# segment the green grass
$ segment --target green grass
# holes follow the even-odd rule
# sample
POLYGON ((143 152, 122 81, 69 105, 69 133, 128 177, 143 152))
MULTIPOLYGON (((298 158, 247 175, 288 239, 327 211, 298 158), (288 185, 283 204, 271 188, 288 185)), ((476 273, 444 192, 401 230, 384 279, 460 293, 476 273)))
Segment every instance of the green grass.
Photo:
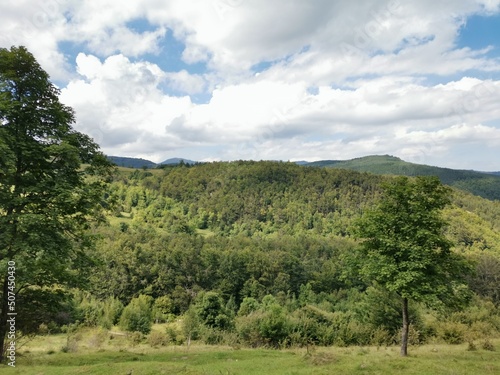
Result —
MULTIPOLYGON (((154 374, 231 375, 235 374, 264 375, 379 374, 435 375, 440 374, 456 375, 491 374, 500 374, 500 357, 497 352, 482 350, 479 344, 477 351, 467 351, 467 345, 428 345, 409 348, 410 356, 406 358, 400 358, 398 347, 378 348, 374 347, 324 348, 317 348, 308 353, 305 349, 274 350, 258 349, 234 349, 229 347, 194 345, 189 348, 182 346, 172 346, 155 349, 144 344, 120 349, 109 345, 110 340, 99 349, 86 346, 87 336, 80 338, 82 344, 76 352, 65 353, 60 350, 66 341, 66 336, 58 335, 39 338, 18 353, 16 368, 0 366, 0 374, 44 375, 81 374, 154 374)), ((500 340, 492 341, 498 349, 500 340)))

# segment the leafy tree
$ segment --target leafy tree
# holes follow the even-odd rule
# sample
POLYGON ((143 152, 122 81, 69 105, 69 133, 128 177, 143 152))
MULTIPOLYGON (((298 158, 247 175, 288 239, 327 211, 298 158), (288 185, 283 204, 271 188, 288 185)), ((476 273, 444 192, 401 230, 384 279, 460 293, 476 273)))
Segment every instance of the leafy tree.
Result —
POLYGON ((434 177, 419 177, 414 180, 404 177, 398 177, 384 185, 384 192, 380 204, 375 208, 367 212, 357 225, 357 235, 363 239, 361 251, 363 257, 362 272, 392 292, 396 292, 400 296, 402 303, 402 333, 401 356, 407 356, 407 350, 409 325, 408 302, 410 300, 430 302, 433 297, 442 298, 453 293, 453 287, 460 279, 461 263, 451 250, 452 243, 444 236, 443 231, 446 224, 441 215, 441 210, 450 203, 450 189, 444 186, 434 177))
POLYGON ((489 298, 495 305, 500 306, 500 256, 487 253, 481 253, 476 256, 476 268, 473 277, 470 277, 469 284, 472 290, 481 296, 489 298))
POLYGON ((223 301, 219 294, 213 291, 208 291, 210 292, 203 293, 198 303, 198 315, 201 321, 208 327, 224 329, 229 327, 231 323, 230 319, 224 306, 223 301))
POLYGON ((169 296, 161 296, 156 298, 153 305, 153 316, 156 323, 162 323, 168 321, 169 317, 172 313, 173 307, 173 302, 169 296))
MULTIPOLYGON (((13 47, 9 49, 0 48, 0 281, 1 285, 0 322, 0 347, 3 347, 7 329, 8 312, 14 310, 15 306, 9 304, 9 298, 18 293, 20 299, 29 288, 46 287, 56 284, 80 285, 85 268, 90 262, 85 251, 94 243, 87 231, 93 219, 98 218, 101 208, 99 204, 103 197, 104 179, 111 170, 111 166, 94 142, 87 136, 74 130, 71 125, 75 121, 72 109, 60 103, 58 97, 59 91, 49 80, 49 76, 25 47, 13 47), (9 284, 9 276, 14 277, 12 267, 10 276, 8 266, 15 267, 15 283, 9 284)), ((23 319, 20 314, 16 319, 23 319)), ((31 303, 23 299, 25 304, 31 303)))
POLYGON ((200 329, 201 324, 194 304, 192 304, 187 311, 186 311, 182 320, 182 331, 187 339, 187 346, 189 350, 192 338, 197 336, 198 332, 200 329))
POLYGON ((150 296, 140 295, 137 297, 132 299, 130 303, 124 308, 119 322, 119 326, 126 331, 135 332, 140 332, 144 334, 149 334, 152 326, 152 309, 151 307, 153 300, 150 296))

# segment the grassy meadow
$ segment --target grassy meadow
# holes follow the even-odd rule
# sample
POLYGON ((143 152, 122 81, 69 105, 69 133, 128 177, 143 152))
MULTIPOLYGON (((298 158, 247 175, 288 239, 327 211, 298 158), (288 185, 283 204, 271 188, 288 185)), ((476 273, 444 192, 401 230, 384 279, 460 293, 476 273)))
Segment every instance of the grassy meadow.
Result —
MULTIPOLYGON (((185 344, 154 347, 145 342, 135 343, 121 333, 87 329, 70 335, 65 334, 41 336, 34 338, 19 349, 15 368, 4 366, 0 367, 0 374, 38 375, 89 374, 128 374, 132 375, 149 374, 231 375, 229 374, 281 375, 362 374, 471 375, 500 374, 500 358, 498 351, 486 350, 482 341, 475 342, 475 350, 470 350, 469 344, 454 345, 432 344, 409 347, 409 357, 401 359, 398 347, 324 347, 285 349, 280 350, 244 348, 236 346, 211 346, 194 343, 188 348, 185 344)), ((500 340, 492 340, 488 342, 496 348, 500 347, 500 340)))

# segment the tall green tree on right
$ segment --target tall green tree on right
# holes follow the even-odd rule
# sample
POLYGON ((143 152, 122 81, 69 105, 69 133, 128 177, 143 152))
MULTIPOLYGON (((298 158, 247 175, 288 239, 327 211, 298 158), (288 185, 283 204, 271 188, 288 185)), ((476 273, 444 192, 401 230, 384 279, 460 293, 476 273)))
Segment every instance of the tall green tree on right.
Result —
POLYGON ((408 301, 432 302, 439 300, 445 302, 455 295, 461 284, 466 269, 464 260, 452 251, 452 244, 444 234, 446 224, 440 213, 450 202, 451 190, 443 185, 437 177, 419 177, 412 179, 405 177, 396 177, 384 185, 382 198, 378 206, 366 212, 357 224, 356 235, 363 240, 360 248, 362 261, 361 272, 370 279, 378 283, 390 291, 396 292, 401 298, 402 314, 402 329, 401 356, 407 356, 408 337, 410 318, 408 312, 408 301))

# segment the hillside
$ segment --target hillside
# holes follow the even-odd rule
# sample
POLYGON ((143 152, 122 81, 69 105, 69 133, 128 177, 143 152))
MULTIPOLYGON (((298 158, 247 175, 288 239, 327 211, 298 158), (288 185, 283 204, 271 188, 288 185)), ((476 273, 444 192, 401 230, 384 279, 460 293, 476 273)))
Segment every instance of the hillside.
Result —
POLYGON ((139 158, 124 157, 116 156, 107 156, 108 160, 120 167, 135 168, 155 168, 157 164, 151 161, 139 158))
POLYGON ((370 156, 343 161, 337 160, 327 160, 309 163, 306 165, 330 168, 339 168, 385 175, 403 175, 410 176, 425 175, 423 176, 433 175, 438 176, 443 183, 491 200, 500 200, 500 176, 494 173, 486 173, 467 170, 457 170, 418 164, 406 162, 396 157, 385 155, 383 156, 370 156))
MULTIPOLYGON (((183 228, 189 231, 205 231, 231 236, 243 233, 247 235, 281 233, 293 235, 300 233, 312 233, 323 236, 328 235, 347 235, 351 222, 363 212, 364 208, 373 205, 380 193, 380 183, 390 177, 336 168, 320 168, 299 166, 293 163, 240 161, 231 163, 223 162, 178 166, 162 170, 122 172, 121 176, 112 186, 112 194, 120 197, 120 211, 129 213, 150 224, 183 228)), ((456 191, 454 197, 454 219, 459 221, 454 227, 471 227, 464 222, 481 222, 481 233, 487 230, 491 238, 485 242, 498 246, 493 239, 500 230, 500 202, 492 202, 464 192, 456 191), (472 214, 480 221, 469 219, 472 214)), ((481 242, 482 235, 470 233, 462 236, 476 238, 473 242, 481 242)))
POLYGON ((159 163, 159 165, 168 165, 184 163, 187 164, 196 164, 197 162, 192 160, 181 158, 169 158, 169 159, 162 161, 164 162, 159 163))
MULTIPOLYGON (((141 297, 152 318, 160 322, 184 321, 195 313, 200 326, 198 339, 206 343, 229 345, 236 339, 239 345, 280 347, 285 341, 287 345, 391 345, 398 341, 400 329, 400 302, 398 297, 365 279, 360 271, 359 243, 353 238, 353 224, 370 207, 376 204, 381 192, 381 184, 393 177, 335 168, 302 167, 294 163, 241 161, 228 163, 183 164, 147 170, 118 168, 104 199, 109 225, 91 229, 100 240, 90 256, 96 260, 90 272, 89 289, 91 293, 77 293, 72 303, 60 308, 69 318, 64 324, 79 322, 89 326, 111 327, 125 306, 133 308, 141 297), (200 312, 206 308, 214 312, 212 319, 200 312)), ((454 253, 478 272, 458 281, 456 289, 460 294, 457 306, 432 311, 423 305, 412 304, 419 340, 436 342, 450 339, 449 329, 453 329, 453 343, 461 342, 471 335, 483 338, 500 334, 500 300, 498 274, 500 267, 500 201, 491 201, 455 189, 452 199, 453 204, 442 212, 448 226, 446 234, 454 244, 454 253)))
POLYGON ((144 159, 140 158, 127 157, 115 156, 107 156, 108 160, 120 167, 133 168, 155 168, 160 167, 166 165, 176 165, 181 163, 190 164, 195 164, 198 162, 187 159, 181 158, 171 158, 164 161, 160 163, 155 163, 149 160, 144 159))

